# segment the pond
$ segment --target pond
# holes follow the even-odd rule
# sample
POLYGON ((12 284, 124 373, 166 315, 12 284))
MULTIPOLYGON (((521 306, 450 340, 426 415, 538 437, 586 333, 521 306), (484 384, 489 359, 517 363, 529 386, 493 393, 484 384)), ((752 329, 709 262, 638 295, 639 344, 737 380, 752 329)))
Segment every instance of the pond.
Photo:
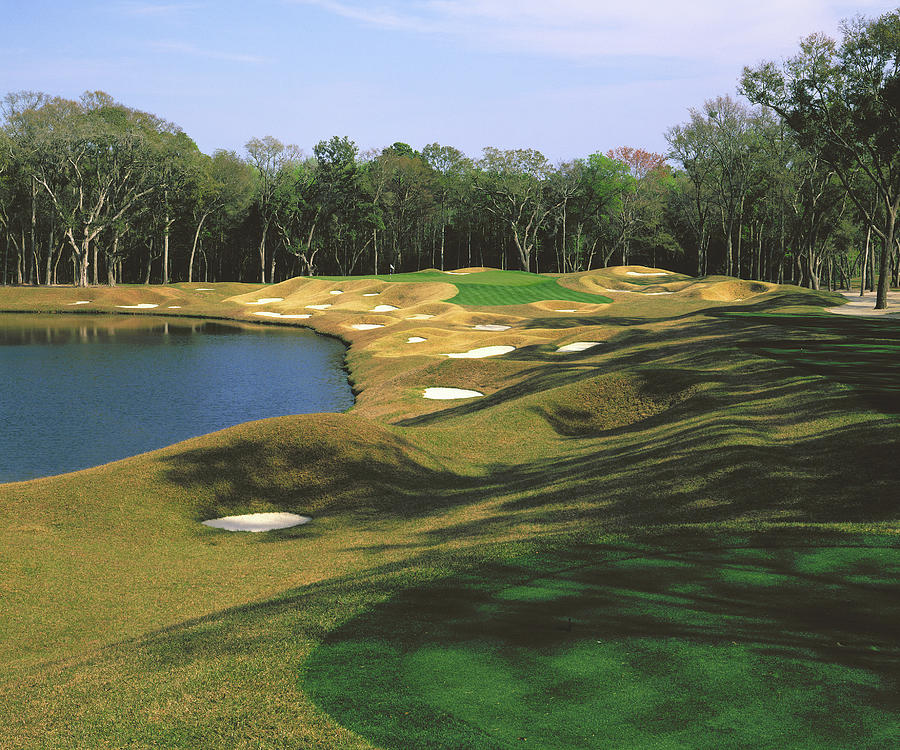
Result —
POLYGON ((250 420, 301 413, 345 411, 354 401, 343 367, 344 346, 340 342, 303 329, 141 316, 19 315, 0 315, 0 482, 24 480, 86 468, 144 452, 250 420))

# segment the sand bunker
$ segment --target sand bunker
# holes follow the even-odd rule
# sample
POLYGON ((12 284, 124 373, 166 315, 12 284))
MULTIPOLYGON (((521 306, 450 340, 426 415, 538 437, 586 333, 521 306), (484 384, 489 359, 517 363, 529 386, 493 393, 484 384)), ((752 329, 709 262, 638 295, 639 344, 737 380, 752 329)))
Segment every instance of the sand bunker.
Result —
POLYGON ((514 351, 516 347, 509 345, 501 345, 497 346, 489 346, 476 348, 462 353, 449 353, 442 355, 452 358, 481 358, 502 355, 514 351))
POLYGON ((384 305, 379 305, 372 309, 372 311, 377 313, 394 311, 400 308, 395 306, 387 304, 382 304, 384 305))
POLYGON ((269 303, 283 301, 284 298, 280 297, 272 297, 268 298, 261 298, 254 301, 244 303, 250 305, 256 305, 267 304, 269 303))
POLYGON ((257 311, 252 314, 259 316, 283 319, 307 319, 311 317, 311 314, 284 314, 276 312, 266 311, 257 311))
POLYGON ((556 312, 573 313, 578 311, 575 309, 557 309, 553 310, 556 312))
POLYGON ((423 337, 417 336, 412 336, 407 339, 407 343, 418 343, 425 342, 427 339, 423 337))
POLYGON ((842 292, 841 295, 849 302, 845 305, 826 308, 829 312, 841 315, 867 317, 886 317, 892 319, 900 319, 900 292, 888 292, 887 296, 889 307, 885 309, 874 309, 876 297, 875 293, 868 293, 861 298, 857 292, 842 292))
POLYGON ((181 306, 175 305, 171 306, 168 306, 167 309, 181 309, 181 306))
POLYGON ((385 326, 381 324, 364 324, 352 324, 350 327, 356 330, 364 331, 365 330, 370 330, 380 328, 385 326))
POLYGON ((492 324, 481 324, 473 326, 474 330, 485 331, 503 331, 508 330, 512 327, 508 325, 492 324))
POLYGON ((338 295, 343 294, 343 291, 337 290, 333 290, 329 292, 332 295, 338 295))
POLYGON ((579 341, 581 342, 575 342, 559 347, 556 351, 560 353, 575 352, 580 352, 599 345, 600 342, 579 341))
POLYGON ((69 303, 67 304, 71 305, 79 305, 90 304, 91 301, 85 300, 79 300, 81 301, 77 301, 69 303))
POLYGON ((645 292, 644 295, 647 296, 652 296, 665 295, 672 294, 675 292, 667 291, 661 291, 659 292, 645 292))
POLYGON ((658 276, 671 275, 667 272, 643 272, 627 271, 625 275, 636 276, 658 276))
POLYGON ((308 309, 321 310, 329 309, 332 305, 330 304, 315 304, 311 305, 304 306, 308 309))
POLYGON ((472 272, 451 271, 445 271, 446 274, 455 275, 470 275, 471 273, 472 272))
POLYGON ((702 299, 710 301, 721 301, 730 302, 741 301, 767 292, 775 288, 775 285, 762 282, 739 280, 727 280, 729 281, 716 282, 700 286, 699 294, 702 299))
POLYGON ((423 397, 427 399, 438 400, 446 400, 479 397, 485 395, 478 391, 454 388, 438 387, 429 387, 424 390, 423 397))
POLYGON ((140 303, 133 305, 118 305, 115 307, 126 309, 148 309, 155 308, 159 306, 157 303, 140 303))
POLYGON ((429 314, 415 314, 405 318, 408 320, 428 320, 436 316, 429 314))
POLYGON ((193 291, 213 291, 213 289, 211 288, 197 288, 193 291))
POLYGON ((367 297, 375 296, 379 296, 380 293, 363 293, 362 296, 367 297))
POLYGON ((202 524, 211 527, 231 531, 261 532, 292 527, 309 523, 311 519, 310 517, 284 512, 269 512, 230 516, 203 521, 202 524))

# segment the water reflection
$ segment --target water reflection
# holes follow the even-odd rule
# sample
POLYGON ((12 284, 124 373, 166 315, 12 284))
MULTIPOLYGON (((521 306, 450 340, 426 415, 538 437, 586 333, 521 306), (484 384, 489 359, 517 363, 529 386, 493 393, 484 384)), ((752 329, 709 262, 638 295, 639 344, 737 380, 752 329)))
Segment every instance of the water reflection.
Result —
POLYGON ((84 468, 168 445, 178 441, 250 420, 289 414, 346 410, 354 401, 343 368, 343 345, 306 330, 198 320, 123 316, 0 315, 0 482, 31 478, 84 468))

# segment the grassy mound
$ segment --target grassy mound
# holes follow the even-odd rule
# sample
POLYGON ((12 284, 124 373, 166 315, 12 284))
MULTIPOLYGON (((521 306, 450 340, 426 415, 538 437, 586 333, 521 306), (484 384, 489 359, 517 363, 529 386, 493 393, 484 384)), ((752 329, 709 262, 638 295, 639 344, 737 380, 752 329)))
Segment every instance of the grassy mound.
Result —
POLYGON ((693 381, 690 375, 677 371, 659 371, 648 370, 639 372, 606 374, 584 380, 573 385, 557 389, 547 400, 541 412, 559 434, 566 436, 586 436, 633 424, 662 413, 692 396, 699 390, 699 384, 693 381))
POLYGON ((562 556, 547 554, 514 560, 403 592, 332 632, 304 665, 300 678, 318 704, 341 723, 384 748, 631 747, 829 747, 862 748, 888 745, 900 729, 900 649, 891 631, 900 614, 897 558, 893 546, 878 547, 876 540, 805 540, 800 547, 768 546, 772 540, 746 539, 729 548, 590 547, 562 556))

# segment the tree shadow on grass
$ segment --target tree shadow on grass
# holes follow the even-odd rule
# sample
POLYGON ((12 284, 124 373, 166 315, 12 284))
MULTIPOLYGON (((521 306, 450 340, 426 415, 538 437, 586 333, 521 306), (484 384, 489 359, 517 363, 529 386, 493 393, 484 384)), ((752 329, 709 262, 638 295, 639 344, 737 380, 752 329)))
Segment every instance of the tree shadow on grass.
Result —
POLYGON ((331 633, 302 668, 301 684, 335 720, 385 747, 510 747, 525 740, 541 748, 645 746, 738 747, 871 747, 897 727, 900 612, 896 545, 872 548, 819 538, 793 548, 759 537, 724 549, 719 538, 696 538, 696 548, 590 547, 498 564, 402 592, 331 633))
POLYGON ((254 423, 261 433, 252 438, 236 436, 213 445, 179 452, 166 459, 165 479, 190 491, 198 500, 191 510, 197 520, 260 510, 280 510, 318 515, 335 508, 360 514, 395 514, 409 516, 431 513, 465 499, 466 483, 433 456, 382 428, 373 425, 371 430, 357 430, 358 421, 346 420, 347 427, 341 430, 341 415, 331 417, 331 428, 318 428, 313 419, 284 418, 271 428, 266 422, 254 423), (294 421, 304 429, 283 429, 294 421))

